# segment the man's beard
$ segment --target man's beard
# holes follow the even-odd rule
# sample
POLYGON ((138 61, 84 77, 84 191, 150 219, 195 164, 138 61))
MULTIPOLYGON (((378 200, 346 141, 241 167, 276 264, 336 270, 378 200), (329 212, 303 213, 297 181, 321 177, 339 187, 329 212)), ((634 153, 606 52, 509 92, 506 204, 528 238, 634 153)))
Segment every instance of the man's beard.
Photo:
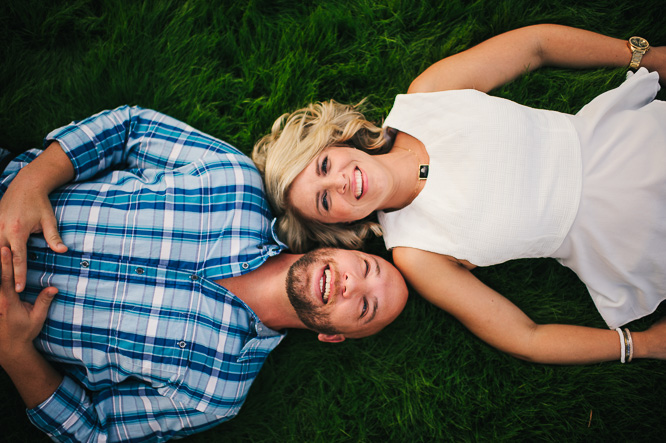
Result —
POLYGON ((289 300, 295 311, 300 319, 306 327, 316 332, 331 335, 339 334, 340 332, 331 325, 328 318, 328 315, 323 312, 321 308, 308 299, 307 295, 311 290, 312 286, 311 281, 312 272, 308 272, 311 265, 318 263, 322 264, 334 261, 329 252, 330 248, 318 249, 307 253, 293 263, 288 271, 286 282, 286 288, 289 300))

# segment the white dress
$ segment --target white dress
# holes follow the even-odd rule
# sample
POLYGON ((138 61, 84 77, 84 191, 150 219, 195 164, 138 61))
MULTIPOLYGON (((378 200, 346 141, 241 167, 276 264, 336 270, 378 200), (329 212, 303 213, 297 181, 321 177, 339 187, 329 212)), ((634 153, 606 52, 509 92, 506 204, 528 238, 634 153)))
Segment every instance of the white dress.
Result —
POLYGON ((653 101, 659 88, 657 74, 641 68, 619 87, 597 97, 575 116, 525 107, 506 100, 472 90, 400 95, 384 125, 408 133, 423 142, 430 156, 430 174, 424 189, 408 207, 388 213, 378 213, 387 247, 408 246, 452 256, 482 266, 528 257, 553 257, 576 272, 587 287, 597 308, 609 327, 614 328, 651 313, 666 297, 666 102, 653 101))

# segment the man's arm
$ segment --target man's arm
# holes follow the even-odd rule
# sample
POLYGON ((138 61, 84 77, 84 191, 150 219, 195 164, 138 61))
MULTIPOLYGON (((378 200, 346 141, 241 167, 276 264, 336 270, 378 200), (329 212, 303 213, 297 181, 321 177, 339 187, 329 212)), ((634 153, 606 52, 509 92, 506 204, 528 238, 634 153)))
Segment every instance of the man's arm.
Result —
POLYGON ((11 378, 19 393, 28 407, 34 407, 52 395, 62 381, 62 377, 39 353, 33 345, 33 341, 39 333, 46 318, 49 307, 54 296, 57 292, 56 288, 48 287, 41 291, 36 300, 34 305, 21 301, 14 288, 12 257, 9 248, 4 247, 0 249, 1 276, 0 291, 0 364, 11 378))
MULTIPOLYGON (((587 364, 605 361, 620 361, 620 347, 619 334, 612 330, 560 324, 539 325, 535 323, 510 301, 478 280, 469 270, 450 257, 416 249, 403 247, 394 249, 393 254, 396 265, 417 292, 430 302, 453 315, 472 332, 487 343, 518 358, 535 362, 557 364, 587 364)), ((662 320, 646 331, 632 333, 634 345, 634 358, 651 358, 666 359, 666 321, 662 320)))
POLYGON ((206 430, 233 417, 233 415, 222 415, 218 416, 204 413, 160 394, 153 387, 135 379, 129 379, 105 389, 88 394, 79 384, 69 377, 65 377, 55 393, 36 407, 27 410, 28 416, 34 425, 58 442, 102 441, 115 442, 150 441, 164 441, 177 437, 182 437, 206 430))
MULTIPOLYGON (((476 89, 485 93, 509 82, 523 74, 543 66, 552 66, 576 68, 611 67, 628 67, 631 57, 631 53, 627 46, 627 40, 613 38, 585 30, 552 24, 543 24, 516 29, 491 38, 467 50, 443 59, 428 68, 412 82, 408 92, 430 92, 457 89, 476 89)), ((662 85, 666 80, 666 47, 652 47, 643 58, 641 65, 651 71, 659 71, 662 85)))
POLYGON ((8 246, 13 251, 16 286, 16 291, 21 292, 25 286, 26 266, 26 243, 30 234, 42 232, 50 248, 56 252, 65 252, 67 248, 61 239, 48 195, 59 186, 74 181, 85 181, 113 169, 131 169, 141 175, 143 169, 173 169, 195 161, 212 152, 222 153, 239 152, 223 142, 193 129, 185 124, 158 112, 138 107, 122 106, 116 109, 104 111, 78 122, 73 122, 51 132, 45 138, 46 150, 16 173, 17 163, 13 163, 14 171, 9 166, 3 179, 8 181, 7 175, 15 175, 9 184, 7 190, 0 201, 0 246, 8 246))
POLYGON ((12 258, 8 248, 4 247, 0 249, 0 258, 2 274, 0 286, 0 364, 12 380, 28 409, 28 415, 32 422, 56 441, 70 442, 87 441, 145 441, 147 436, 156 441, 162 441, 177 436, 184 436, 207 429, 232 416, 206 414, 161 395, 152 387, 136 380, 129 380, 94 393, 92 397, 71 378, 62 376, 34 347, 33 340, 39 333, 46 318, 49 307, 57 290, 52 287, 44 289, 37 298, 34 305, 21 301, 14 289, 12 258))
POLYGON ((64 252, 68 249, 64 244, 59 234, 55 217, 51 203, 48 197, 50 193, 58 187, 67 183, 73 179, 74 175, 73 165, 58 143, 53 141, 44 152, 18 172, 0 201, 0 246, 7 246, 11 249, 14 263, 14 276, 16 292, 21 292, 26 285, 27 241, 30 234, 42 232, 50 248, 56 252, 64 252))
MULTIPOLYGON (((127 133, 131 127, 132 109, 126 106, 100 113, 80 122, 74 122, 53 131, 45 138, 45 150, 32 161, 16 172, 0 201, 0 246, 9 246, 13 254, 16 291, 21 292, 26 285, 27 259, 26 244, 30 234, 42 232, 50 248, 56 252, 63 252, 67 250, 59 234, 52 206, 48 198, 49 194, 58 187, 75 180, 83 181, 106 169, 113 167, 122 161, 128 138, 127 133)), ((9 166, 5 173, 12 174, 9 166)))

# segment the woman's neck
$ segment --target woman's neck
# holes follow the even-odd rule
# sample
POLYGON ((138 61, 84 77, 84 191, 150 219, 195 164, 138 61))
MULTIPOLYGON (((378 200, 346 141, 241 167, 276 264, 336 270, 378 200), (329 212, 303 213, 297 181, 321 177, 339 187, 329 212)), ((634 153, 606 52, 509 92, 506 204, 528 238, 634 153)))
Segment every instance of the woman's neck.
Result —
POLYGON ((426 180, 419 180, 419 166, 423 164, 429 164, 430 159, 424 145, 417 139, 404 133, 399 132, 395 140, 393 147, 390 152, 381 156, 381 160, 389 172, 393 180, 391 184, 392 188, 387 200, 382 206, 383 210, 388 211, 401 209, 409 205, 421 191, 425 185, 426 180))

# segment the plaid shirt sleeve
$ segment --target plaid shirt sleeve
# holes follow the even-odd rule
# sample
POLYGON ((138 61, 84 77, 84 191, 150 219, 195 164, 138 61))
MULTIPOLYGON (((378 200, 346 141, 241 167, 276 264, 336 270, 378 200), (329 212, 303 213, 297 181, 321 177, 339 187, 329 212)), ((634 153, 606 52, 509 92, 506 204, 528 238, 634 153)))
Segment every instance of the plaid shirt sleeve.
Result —
POLYGON ((50 436, 54 441, 63 442, 106 441, 138 442, 147 441, 165 441, 175 437, 182 437, 205 430, 233 417, 217 416, 204 413, 161 395, 153 388, 136 380, 129 380, 100 391, 95 391, 92 397, 79 385, 69 377, 64 377, 63 381, 56 391, 40 405, 27 411, 32 423, 50 436))
POLYGON ((203 133, 178 120, 153 110, 125 105, 112 110, 106 110, 78 122, 74 122, 50 132, 44 140, 44 148, 53 141, 57 141, 73 163, 75 174, 74 182, 88 180, 105 171, 116 169, 173 169, 199 159, 207 155, 234 153, 241 154, 235 148, 209 135, 203 133))

